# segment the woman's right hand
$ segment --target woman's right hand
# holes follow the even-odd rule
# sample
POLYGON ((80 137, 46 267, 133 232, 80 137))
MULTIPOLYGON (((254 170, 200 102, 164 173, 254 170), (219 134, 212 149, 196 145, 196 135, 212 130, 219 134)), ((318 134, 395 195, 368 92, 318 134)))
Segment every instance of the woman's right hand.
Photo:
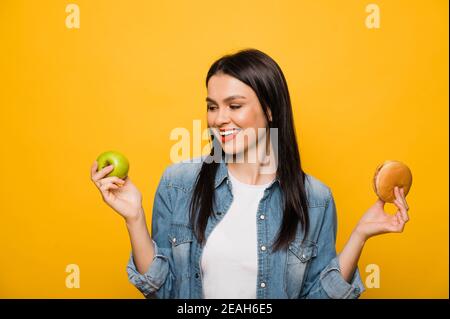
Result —
POLYGON ((95 160, 91 167, 91 178, 95 185, 99 189, 105 203, 108 205, 121 215, 127 222, 136 220, 143 214, 142 203, 142 195, 135 185, 133 184, 128 175, 124 180, 114 176, 110 177, 104 177, 107 175, 113 170, 113 165, 108 166, 97 172, 98 163, 95 160))

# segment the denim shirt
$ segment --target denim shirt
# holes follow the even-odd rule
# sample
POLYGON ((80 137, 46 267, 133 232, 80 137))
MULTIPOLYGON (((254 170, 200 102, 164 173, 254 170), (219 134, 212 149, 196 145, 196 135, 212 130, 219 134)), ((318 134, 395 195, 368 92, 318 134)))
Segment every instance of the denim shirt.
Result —
MULTIPOLYGON (((342 277, 335 248, 337 229, 337 221, 335 201, 329 187, 310 175, 306 174, 305 185, 307 195, 310 224, 310 230, 306 239, 302 244, 303 233, 299 223, 295 239, 290 242, 288 249, 273 252, 269 248, 274 242, 282 220, 282 194, 278 178, 266 189, 258 207, 255 217, 257 225, 257 276, 256 295, 257 299, 332 298, 358 298, 364 289, 357 267, 349 283, 342 277)), ((127 267, 128 280, 147 298, 203 299, 201 266, 200 262, 203 248, 197 241, 189 222, 189 206, 195 181, 205 156, 171 165, 166 168, 158 185, 154 200, 152 220, 152 238, 155 250, 155 254, 152 262, 145 274, 140 274, 137 269, 131 252, 127 267)), ((215 175, 213 208, 216 215, 209 218, 205 233, 206 239, 228 211, 233 199, 226 162, 221 162, 215 175)))

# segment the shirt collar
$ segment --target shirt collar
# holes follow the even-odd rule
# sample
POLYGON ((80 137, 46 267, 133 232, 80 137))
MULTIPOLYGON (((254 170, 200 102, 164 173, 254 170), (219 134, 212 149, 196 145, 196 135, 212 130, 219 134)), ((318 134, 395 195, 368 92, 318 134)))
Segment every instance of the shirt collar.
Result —
MULTIPOLYGON (((228 174, 228 170, 226 162, 222 159, 219 163, 219 166, 216 172, 215 181, 214 187, 216 188, 223 182, 226 177, 227 181, 229 178, 228 174)), ((276 175, 275 180, 269 187, 270 189, 277 181, 280 185, 280 181, 278 175, 276 175)))

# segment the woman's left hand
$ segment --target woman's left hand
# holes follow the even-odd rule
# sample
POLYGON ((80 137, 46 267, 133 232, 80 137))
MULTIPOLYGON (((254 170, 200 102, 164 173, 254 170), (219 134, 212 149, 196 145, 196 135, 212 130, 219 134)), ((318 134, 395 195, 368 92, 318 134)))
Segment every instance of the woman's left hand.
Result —
POLYGON ((389 232, 399 233, 403 232, 405 225, 409 219, 408 212, 409 208, 405 198, 403 188, 399 189, 395 186, 394 192, 396 198, 394 202, 398 209, 395 215, 387 214, 384 210, 385 202, 380 199, 378 199, 374 205, 370 207, 360 220, 354 231, 365 240, 373 236, 385 233, 391 233, 389 232))

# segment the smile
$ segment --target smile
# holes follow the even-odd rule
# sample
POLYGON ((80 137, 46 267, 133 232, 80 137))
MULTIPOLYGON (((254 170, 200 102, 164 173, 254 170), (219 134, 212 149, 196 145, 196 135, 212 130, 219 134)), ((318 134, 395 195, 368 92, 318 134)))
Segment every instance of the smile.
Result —
POLYGON ((221 137, 222 142, 226 142, 233 139, 241 130, 239 129, 232 129, 228 130, 224 130, 219 132, 219 133, 221 137))

